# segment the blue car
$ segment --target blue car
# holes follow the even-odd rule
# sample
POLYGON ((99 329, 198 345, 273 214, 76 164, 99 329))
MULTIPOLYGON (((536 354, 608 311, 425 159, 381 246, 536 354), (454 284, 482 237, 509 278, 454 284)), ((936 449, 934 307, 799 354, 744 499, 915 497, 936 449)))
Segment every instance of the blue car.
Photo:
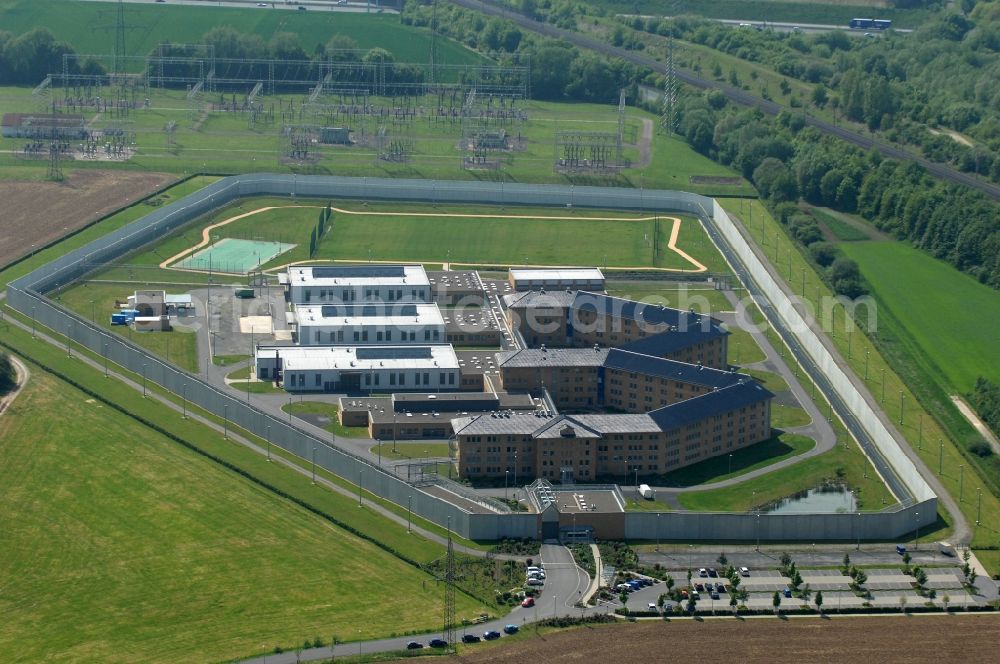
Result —
POLYGON ((783 591, 784 597, 789 598, 793 597, 792 596, 792 592, 790 588, 786 587, 783 591))
POLYGON ((519 627, 514 624, 509 624, 505 626, 503 631, 508 634, 514 634, 519 631, 519 627))

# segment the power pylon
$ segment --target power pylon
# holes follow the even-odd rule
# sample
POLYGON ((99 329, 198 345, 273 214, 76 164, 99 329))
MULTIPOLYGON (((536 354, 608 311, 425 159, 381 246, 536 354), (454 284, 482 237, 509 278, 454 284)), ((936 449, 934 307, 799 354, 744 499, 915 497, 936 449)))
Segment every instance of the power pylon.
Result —
POLYGON ((443 639, 449 644, 449 648, 454 648, 457 634, 456 629, 456 607, 455 584, 455 567, 454 550, 449 517, 448 522, 448 540, 446 561, 443 639))

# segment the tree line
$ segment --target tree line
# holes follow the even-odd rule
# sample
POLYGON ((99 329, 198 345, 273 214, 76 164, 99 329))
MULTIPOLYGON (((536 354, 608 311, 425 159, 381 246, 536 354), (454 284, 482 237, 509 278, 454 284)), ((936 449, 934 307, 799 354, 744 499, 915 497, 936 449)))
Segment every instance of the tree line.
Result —
POLYGON ((971 398, 972 403, 982 420, 995 432, 1000 434, 1000 385, 984 377, 978 377, 971 398))
POLYGON ((9 393, 17 386, 16 375, 12 362, 6 353, 0 352, 0 397, 9 393))
MULTIPOLYGON (((791 106, 826 108, 852 121, 863 123, 871 130, 883 132, 888 140, 919 147, 927 157, 950 165, 1000 182, 1000 1, 958 2, 955 10, 940 13, 909 35, 885 32, 876 39, 859 39, 841 31, 812 34, 738 29, 696 17, 681 17, 674 21, 657 18, 619 18, 620 24, 641 32, 679 38, 751 62, 761 64, 790 79, 796 79, 813 86, 808 98, 791 97, 791 106)), ((615 33, 612 38, 628 48, 636 39, 615 33)), ((752 84, 730 79, 731 83, 750 89, 752 84)), ((765 83, 759 83, 762 96, 770 96, 765 83)), ((715 63, 717 78, 721 78, 721 67, 715 63)), ((686 63, 696 70, 698 63, 686 63)))

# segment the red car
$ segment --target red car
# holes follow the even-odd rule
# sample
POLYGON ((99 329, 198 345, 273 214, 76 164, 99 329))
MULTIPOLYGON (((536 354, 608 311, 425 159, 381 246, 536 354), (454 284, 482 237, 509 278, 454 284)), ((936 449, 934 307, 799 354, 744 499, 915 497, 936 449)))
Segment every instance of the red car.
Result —
POLYGON ((534 598, 530 597, 526 597, 521 603, 521 607, 528 608, 533 607, 535 603, 534 598))

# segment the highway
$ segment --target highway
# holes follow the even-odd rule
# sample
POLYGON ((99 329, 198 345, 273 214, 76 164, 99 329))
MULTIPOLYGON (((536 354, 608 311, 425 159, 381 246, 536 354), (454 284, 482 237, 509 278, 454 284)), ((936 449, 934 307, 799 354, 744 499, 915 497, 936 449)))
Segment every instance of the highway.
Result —
MULTIPOLYGON (((1000 202, 1000 186, 959 171, 944 164, 931 161, 892 145, 854 131, 805 114, 805 124, 863 149, 874 149, 886 157, 917 162, 936 178, 952 183, 964 185, 980 191, 1000 202)), ((642 54, 613 46, 586 35, 562 29, 478 0, 450 0, 461 6, 495 16, 501 16, 516 23, 523 28, 552 38, 565 40, 579 47, 611 57, 617 57, 636 65, 647 68, 662 74, 667 72, 665 64, 642 54)), ((769 115, 776 115, 787 108, 772 101, 765 100, 741 89, 722 83, 702 78, 686 70, 677 69, 676 74, 679 80, 698 89, 717 89, 723 92, 729 100, 740 105, 758 109, 769 115)))

